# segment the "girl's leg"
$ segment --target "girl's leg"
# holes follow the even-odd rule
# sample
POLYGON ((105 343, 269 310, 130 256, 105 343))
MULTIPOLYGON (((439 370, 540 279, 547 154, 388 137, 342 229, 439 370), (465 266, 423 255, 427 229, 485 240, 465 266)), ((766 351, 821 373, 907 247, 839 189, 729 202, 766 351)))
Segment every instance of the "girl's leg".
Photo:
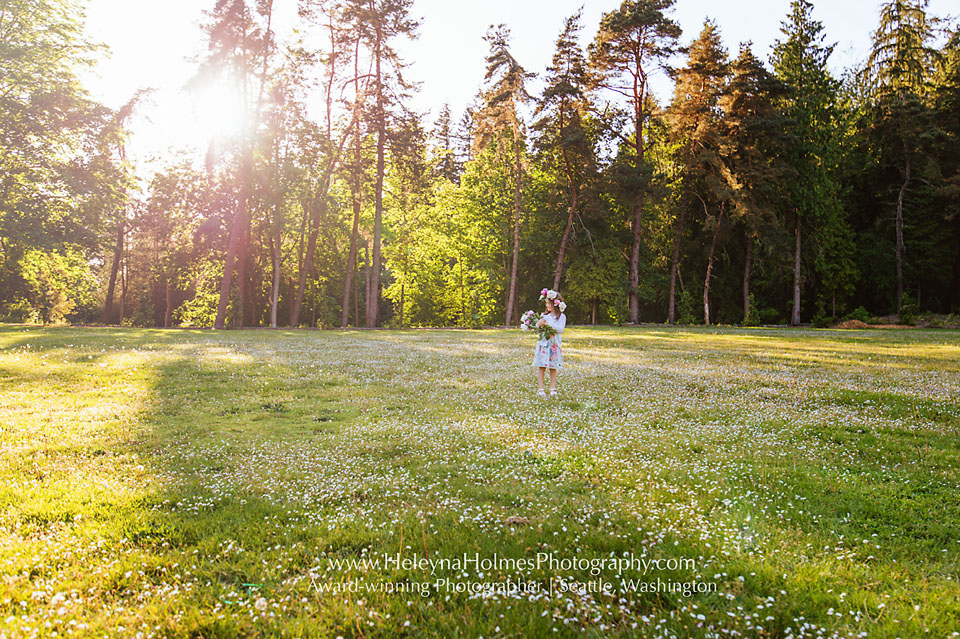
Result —
POLYGON ((538 390, 543 391, 544 389, 544 375, 545 367, 539 367, 537 375, 538 381, 538 390))
POLYGON ((556 390, 556 382, 557 378, 558 370, 554 368, 549 369, 550 387, 550 391, 552 392, 556 390))

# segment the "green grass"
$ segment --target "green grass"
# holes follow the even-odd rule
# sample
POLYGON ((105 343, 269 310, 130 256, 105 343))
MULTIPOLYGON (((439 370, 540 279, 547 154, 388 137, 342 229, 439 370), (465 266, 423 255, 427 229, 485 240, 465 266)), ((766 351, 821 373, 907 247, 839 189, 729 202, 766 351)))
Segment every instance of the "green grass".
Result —
POLYGON ((565 334, 560 398, 536 399, 530 336, 516 331, 232 332, 4 327, 0 337, 0 636, 127 636, 508 637, 585 635, 591 637, 951 637, 960 627, 960 335, 952 331, 831 331, 572 327, 565 334), (466 582, 488 587, 508 582, 540 585, 537 594, 462 593, 466 582), (498 566, 453 565, 464 556, 507 560, 498 566), (398 556, 436 561, 435 568, 385 563, 398 556), (680 591, 649 591, 658 581, 680 591), (590 592, 604 582, 612 591, 590 592))

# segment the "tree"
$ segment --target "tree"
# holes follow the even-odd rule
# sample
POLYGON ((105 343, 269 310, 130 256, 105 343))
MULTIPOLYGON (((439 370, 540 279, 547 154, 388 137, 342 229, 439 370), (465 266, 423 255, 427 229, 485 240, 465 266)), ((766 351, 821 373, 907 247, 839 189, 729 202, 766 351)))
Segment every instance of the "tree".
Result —
MULTIPOLYGON (((116 113, 91 100, 78 78, 78 70, 91 66, 99 49, 83 38, 81 6, 69 0, 23 0, 3 4, 0 35, 0 248, 0 314, 43 316, 34 285, 39 281, 23 269, 37 267, 42 275, 46 263, 56 270, 71 273, 70 277, 56 279, 59 283, 82 281, 73 276, 76 268, 90 270, 91 261, 98 259, 103 227, 110 227, 110 212, 116 211, 126 181, 114 154, 104 152, 113 130, 116 113), (35 257, 33 252, 50 253, 49 259, 35 257)), ((73 312, 86 311, 85 303, 70 307, 73 312)), ((67 306, 54 304, 65 317, 67 306)))
MULTIPOLYGON (((259 27, 246 0, 217 0, 213 10, 208 13, 209 22, 205 27, 209 40, 210 55, 202 62, 198 75, 190 82, 194 87, 207 82, 225 81, 237 91, 241 104, 244 126, 240 136, 240 165, 238 171, 239 188, 236 211, 232 219, 218 306, 214 328, 224 329, 227 305, 229 300, 235 261, 241 251, 241 272, 238 278, 241 289, 241 305, 246 295, 243 267, 245 263, 246 246, 241 246, 241 237, 247 235, 250 222, 248 208, 252 178, 253 137, 259 124, 269 58, 274 47, 271 28, 273 0, 258 0, 256 11, 266 22, 265 30, 259 27), (255 65, 258 60, 262 62, 258 85, 254 92, 255 65)), ((242 308, 239 321, 243 323, 242 308)))
POLYGON ((588 79, 586 60, 580 49, 578 40, 582 11, 566 19, 564 28, 556 43, 556 48, 551 65, 547 70, 546 85, 535 112, 541 118, 534 127, 542 133, 538 141, 543 154, 551 157, 569 194, 567 217, 558 252, 552 289, 559 289, 564 267, 564 259, 570 234, 584 183, 595 168, 593 148, 583 121, 588 116, 589 106, 587 97, 588 79))
POLYGON ((432 131, 435 174, 453 184, 458 184, 463 171, 463 163, 458 156, 456 133, 449 106, 446 102, 441 109, 432 131))
MULTIPOLYGON (((123 188, 119 196, 116 227, 116 241, 104 309, 103 322, 110 325, 112 319, 115 288, 120 265, 123 255, 125 237, 128 230, 127 209, 128 201, 127 188, 123 188)), ((108 145, 116 148, 118 162, 120 170, 124 173, 125 181, 129 182, 133 178, 129 174, 130 169, 127 159, 126 137, 127 133, 125 128, 129 119, 133 114, 137 106, 151 90, 138 90, 131 99, 119 109, 110 126, 111 133, 108 137, 108 145)), ((122 323, 122 316, 117 323, 122 323)), ((108 154, 110 149, 104 149, 108 154)))
POLYGON ((676 50, 681 31, 677 23, 665 15, 673 6, 675 0, 624 0, 619 9, 604 14, 595 40, 590 47, 590 62, 600 85, 629 99, 633 129, 632 139, 625 140, 632 150, 631 163, 635 178, 632 228, 633 242, 629 268, 629 317, 631 323, 637 323, 639 318, 639 263, 641 247, 641 221, 646 191, 647 169, 644 163, 645 130, 651 117, 649 76, 659 67, 663 67, 676 50))
POLYGON ((776 212, 785 202, 780 184, 790 177, 789 168, 782 158, 786 140, 783 133, 787 123, 775 104, 786 95, 786 87, 775 78, 752 53, 749 43, 741 45, 739 56, 731 65, 731 79, 719 105, 724 115, 720 126, 725 140, 722 153, 727 170, 726 175, 731 192, 731 219, 742 227, 745 241, 743 285, 742 289, 744 322, 750 315, 751 292, 750 287, 753 264, 754 248, 766 229, 776 225, 776 212))
POLYGON ((890 0, 881 6, 880 23, 873 36, 872 45, 865 70, 876 102, 874 118, 876 133, 881 140, 886 161, 896 164, 902 176, 896 200, 895 249, 896 273, 896 305, 899 313, 904 293, 903 261, 904 245, 904 203, 915 177, 916 156, 923 153, 933 139, 934 119, 928 101, 933 75, 940 55, 930 44, 933 34, 932 25, 926 14, 927 0, 890 0))
POLYGON ((728 64, 715 23, 707 20, 697 40, 690 45, 688 62, 676 75, 677 80, 674 101, 670 108, 671 133, 677 145, 677 160, 681 167, 682 182, 679 209, 675 225, 675 235, 671 265, 668 305, 668 323, 675 323, 675 288, 682 236, 687 207, 702 208, 704 215, 704 223, 712 225, 714 233, 708 260, 703 298, 705 323, 710 324, 709 301, 709 288, 717 239, 729 188, 725 178, 721 152, 723 142, 720 127, 719 101, 728 76, 728 64), (716 207, 717 215, 712 217, 708 209, 716 207))
POLYGON ((375 103, 370 113, 372 127, 376 133, 376 172, 373 247, 372 245, 371 285, 367 291, 366 324, 369 329, 377 325, 380 288, 382 217, 388 122, 390 116, 389 107, 399 101, 402 93, 411 87, 404 81, 401 71, 404 65, 390 42, 399 37, 415 38, 418 22, 410 18, 409 13, 412 0, 348 0, 345 7, 345 17, 356 29, 359 36, 368 50, 373 62, 372 91, 375 103))
POLYGON ((823 24, 812 19, 812 3, 808 0, 792 0, 790 12, 781 29, 785 38, 776 42, 773 54, 773 65, 776 75, 790 90, 779 105, 789 122, 791 134, 785 155, 794 175, 788 184, 793 218, 794 247, 793 272, 793 301, 790 323, 795 326, 801 322, 802 238, 805 225, 812 231, 820 219, 842 216, 842 206, 836 173, 839 162, 837 99, 838 83, 831 77, 826 63, 834 46, 824 46, 823 24))
POLYGON ((493 142, 498 156, 505 159, 509 155, 513 155, 511 164, 514 184, 513 211, 512 257, 509 269, 509 286, 507 295, 505 325, 511 326, 515 307, 517 268, 519 257, 521 202, 523 171, 522 125, 518 109, 529 97, 526 88, 526 81, 532 77, 515 59, 509 49, 510 31, 503 24, 496 26, 491 26, 484 38, 490 47, 490 53, 486 56, 487 70, 485 75, 484 108, 475 117, 475 154, 493 142))
MULTIPOLYGON (((939 195, 947 221, 951 222, 953 227, 954 247, 960 247, 960 25, 955 25, 943 50, 942 61, 936 78, 933 100, 940 136, 935 150, 937 167, 940 174, 939 195)), ((960 309, 960 251, 955 248, 953 262, 949 309, 960 309)))

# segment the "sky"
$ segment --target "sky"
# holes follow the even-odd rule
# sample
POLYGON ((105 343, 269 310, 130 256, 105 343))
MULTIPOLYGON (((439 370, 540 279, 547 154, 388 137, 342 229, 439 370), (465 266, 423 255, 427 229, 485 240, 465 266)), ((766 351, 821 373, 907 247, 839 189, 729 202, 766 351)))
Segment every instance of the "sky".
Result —
MULTIPOLYGON (((92 40, 106 44, 111 51, 84 80, 93 97, 114 108, 126 103, 138 88, 151 87, 156 90, 131 124, 133 134, 127 153, 141 165, 173 148, 204 149, 211 131, 228 129, 234 124, 227 96, 212 93, 199 100, 183 91, 183 86, 197 70, 197 60, 207 47, 200 26, 203 11, 213 6, 214 0, 87 0, 87 33, 92 40)), ((409 65, 407 77, 422 84, 411 105, 432 121, 444 103, 448 103, 457 119, 482 84, 487 46, 482 37, 491 24, 505 23, 511 30, 514 57, 529 71, 542 73, 551 60, 555 41, 566 17, 583 7, 583 45, 593 38, 603 13, 619 7, 619 0, 413 0, 412 17, 421 20, 418 39, 396 46, 409 65)), ((789 7, 789 0, 678 0, 671 15, 683 29, 682 43, 687 44, 697 36, 706 17, 716 21, 725 46, 735 56, 740 42, 751 41, 756 55, 767 61, 789 7)), ((864 59, 877 19, 880 0, 817 0, 813 16, 824 24, 827 43, 836 45, 830 64, 835 74, 864 59)), ((275 20, 279 36, 289 32, 296 20, 296 0, 275 0, 275 20)), ((671 85, 664 76, 653 80, 654 93, 664 102, 670 99, 671 85)), ((930 0, 929 10, 934 16, 947 16, 952 0, 930 0)))

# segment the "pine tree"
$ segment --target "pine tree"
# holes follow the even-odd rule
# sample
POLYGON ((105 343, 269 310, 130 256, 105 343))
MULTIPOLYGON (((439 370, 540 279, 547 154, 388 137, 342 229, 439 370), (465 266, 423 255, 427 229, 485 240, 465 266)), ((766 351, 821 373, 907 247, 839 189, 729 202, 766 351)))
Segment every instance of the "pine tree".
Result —
POLYGON ((952 312, 960 308, 960 25, 955 25, 942 52, 942 62, 935 81, 934 104, 938 127, 941 133, 935 152, 938 171, 940 175, 939 196, 947 220, 953 226, 954 250, 949 308, 952 312))
POLYGON ((535 112, 540 118, 534 127, 541 132, 538 142, 544 155, 552 156, 569 195, 567 217, 558 252, 552 289, 559 289, 568 242, 584 184, 594 167, 593 147, 584 124, 589 108, 587 96, 588 76, 585 57, 581 51, 578 40, 580 30, 581 11, 566 19, 564 28, 556 43, 556 48, 551 65, 547 69, 546 85, 535 112))
POLYGON ((453 184, 458 184, 463 170, 463 165, 458 156, 456 134, 449 105, 445 103, 442 108, 435 123, 431 136, 433 140, 433 153, 435 160, 435 174, 453 184))
POLYGON ((474 144, 475 154, 492 142, 496 147, 499 156, 505 159, 510 155, 514 182, 512 256, 510 265, 505 324, 511 326, 516 302, 517 267, 519 254, 522 181, 523 177, 523 127, 518 109, 529 99, 525 84, 532 76, 514 58, 509 48, 510 30, 502 24, 490 28, 484 37, 491 50, 486 58, 487 66, 485 77, 484 105, 482 111, 474 117, 475 131, 474 144))
POLYGON ((784 97, 786 89, 763 65, 752 52, 749 43, 741 44, 739 56, 731 65, 731 78, 726 91, 719 103, 724 117, 721 123, 725 147, 722 154, 728 170, 726 177, 732 192, 731 205, 731 217, 742 229, 744 238, 743 311, 745 323, 751 315, 751 293, 750 288, 755 246, 761 239, 765 230, 776 225, 776 210, 785 203, 780 184, 789 176, 789 168, 783 160, 785 119, 776 107, 776 101, 784 97))
POLYGON ((704 323, 710 324, 709 290, 714 258, 722 219, 729 193, 721 152, 724 144, 720 127, 719 103, 728 77, 728 61, 715 24, 708 19, 697 39, 690 45, 688 62, 677 74, 675 96, 669 114, 672 136, 678 148, 677 160, 682 168, 682 183, 679 209, 675 225, 674 251, 671 265, 668 322, 675 323, 675 285, 679 260, 681 242, 687 207, 703 210, 704 224, 712 228, 713 233, 703 291, 704 323))
POLYGON ((217 0, 214 9, 208 15, 209 23, 204 27, 209 37, 209 55, 202 63, 198 74, 191 82, 199 85, 224 76, 235 87, 240 97, 245 126, 240 139, 238 180, 239 184, 236 211, 230 224, 230 231, 218 306, 214 327, 220 329, 224 328, 226 311, 229 300, 235 262, 240 255, 238 282, 241 288, 241 305, 239 321, 244 324, 244 308, 249 312, 245 272, 247 246, 243 239, 249 235, 250 218, 249 199, 252 187, 253 137, 259 122, 269 56, 273 48, 271 25, 273 1, 259 2, 255 11, 251 11, 246 0, 217 0), (267 23, 265 29, 257 25, 256 13, 267 23), (257 61, 263 62, 258 78, 256 72, 257 61))
POLYGON ((784 39, 776 42, 773 54, 773 65, 776 76, 789 88, 789 94, 780 102, 782 111, 789 121, 791 134, 787 147, 786 158, 794 174, 788 185, 793 219, 784 221, 793 227, 794 241, 793 270, 793 301, 790 322, 794 326, 801 322, 802 238, 806 232, 813 232, 820 220, 843 217, 839 186, 836 176, 839 158, 837 99, 838 84, 829 73, 826 63, 834 47, 823 45, 824 35, 822 24, 811 17, 813 6, 809 0, 793 0, 787 20, 781 25, 784 39))
POLYGON ((927 0, 890 0, 881 7, 879 25, 873 36, 872 46, 865 71, 875 100, 874 129, 883 147, 884 161, 897 165, 902 180, 896 198, 895 250, 896 272, 896 305, 899 313, 904 293, 903 259, 904 249, 904 203, 916 179, 916 165, 934 137, 935 122, 928 100, 939 53, 930 44, 933 37, 933 27, 926 13, 927 0))
POLYGON ((665 14, 674 6, 674 0, 624 0, 619 9, 604 14, 596 37, 590 48, 590 62, 600 85, 628 99, 633 127, 633 135, 629 145, 633 157, 629 159, 634 171, 632 228, 633 242, 629 267, 629 322, 639 322, 639 263, 642 239, 641 230, 642 213, 647 190, 648 168, 645 164, 646 130, 652 116, 649 77, 657 69, 665 66, 668 60, 677 50, 677 42, 682 29, 665 14))
POLYGON ((405 82, 402 73, 404 65, 391 42, 400 37, 413 39, 417 37, 418 22, 409 16, 412 0, 347 0, 344 14, 346 19, 357 31, 368 51, 373 63, 371 92, 375 101, 370 110, 371 127, 376 135, 376 165, 374 197, 374 223, 371 262, 371 284, 367 291, 366 326, 371 328, 377 325, 380 290, 383 201, 389 122, 392 116, 390 110, 411 86, 405 82))

